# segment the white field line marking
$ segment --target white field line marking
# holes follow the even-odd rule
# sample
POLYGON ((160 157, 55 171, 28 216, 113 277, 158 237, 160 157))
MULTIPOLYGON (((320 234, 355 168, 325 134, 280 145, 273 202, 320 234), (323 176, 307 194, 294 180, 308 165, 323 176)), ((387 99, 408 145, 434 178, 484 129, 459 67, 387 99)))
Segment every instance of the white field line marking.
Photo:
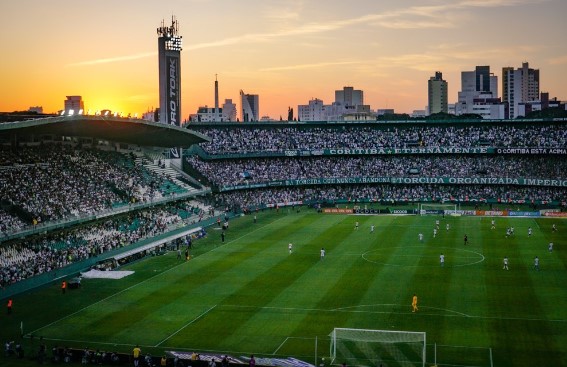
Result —
POLYGON ((276 349, 272 354, 273 355, 275 355, 279 350, 287 341, 289 338, 288 336, 276 349))
MULTIPOLYGON (((93 344, 100 345, 123 346, 134 346, 135 344, 122 343, 104 342, 85 340, 65 339, 59 338, 55 338, 43 337, 43 340, 60 342, 71 343, 83 343, 87 345, 91 345, 93 344)), ((140 347, 145 348, 153 348, 153 346, 147 345, 139 345, 140 347)), ((24 338, 29 338, 29 334, 24 336, 24 338)))
MULTIPOLYGON (((265 309, 287 311, 312 312, 312 311, 323 312, 335 312, 356 313, 379 314, 386 314, 403 315, 411 313, 409 304, 407 305, 408 311, 406 312, 378 311, 353 310, 335 309, 302 308, 265 306, 261 307, 241 305, 221 305, 220 307, 249 308, 250 309, 265 309)), ((519 321, 530 321, 539 322, 544 321, 556 323, 567 323, 567 319, 551 319, 535 318, 513 317, 487 316, 468 315, 452 310, 445 310, 453 313, 447 315, 424 313, 420 312, 419 315, 437 317, 460 317, 482 319, 492 320, 519 321)), ((435 307, 419 306, 422 308, 436 309, 435 307)), ((437 309, 439 310, 443 310, 445 309, 437 309)))
POLYGON ((269 223, 267 223, 258 228, 243 235, 239 237, 217 246, 209 251, 210 252, 214 251, 223 247, 231 243, 239 240, 251 234, 263 229, 269 225, 273 224, 282 219, 287 218, 285 217, 280 217, 282 218, 278 218, 273 221, 269 223))
POLYGON ((537 221, 534 219, 532 219, 535 224, 538 228, 541 233, 545 235, 543 236, 546 237, 546 235, 539 224, 538 221, 537 221))
POLYGON ((39 328, 30 333, 33 334, 41 330, 57 323, 61 321, 77 314, 93 306, 103 302, 111 298, 127 291, 131 289, 147 282, 180 266, 185 263, 181 263, 176 265, 169 269, 155 275, 142 281, 108 296, 102 299, 84 307, 76 311, 61 318, 39 328))
MULTIPOLYGON (((365 307, 386 306, 401 306, 403 307, 408 305, 392 304, 372 304, 370 305, 365 305, 353 306, 338 308, 331 310, 332 311, 339 311, 360 307, 365 307)), ((456 311, 449 309, 432 307, 426 306, 421 307, 424 308, 438 310, 457 314, 466 317, 471 317, 470 315, 456 311)))
MULTIPOLYGON (((438 254, 425 255, 421 255, 417 254, 413 255, 407 254, 409 255, 401 254, 396 254, 389 256, 394 258, 399 257, 414 258, 412 257, 419 258, 439 258, 438 254)), ((452 256, 449 258, 454 259, 479 259, 479 256, 452 256)), ((344 254, 347 255, 356 255, 354 254, 344 254)), ((370 260, 365 259, 365 260, 370 262, 370 260)), ((358 256, 362 256, 359 253, 358 256)))
MULTIPOLYGON (((368 262, 382 265, 404 267, 419 267, 423 265, 403 265, 399 264, 383 263, 378 261, 374 261, 367 258, 366 255, 377 251, 379 254, 382 249, 377 249, 375 250, 371 250, 367 251, 361 255, 364 260, 368 262)), ((478 252, 470 250, 461 249, 457 249, 457 250, 474 254, 479 256, 480 258, 478 261, 469 263, 462 264, 450 265, 447 267, 461 267, 474 265, 483 262, 485 259, 484 255, 478 252)), ((404 256, 409 257, 414 257, 417 255, 394 255, 400 257, 404 256)), ((451 257, 454 258, 459 258, 457 259, 463 258, 467 259, 469 258, 474 259, 474 257, 451 257)), ((436 249, 451 249, 453 248, 447 247, 439 247, 436 249)), ((396 249, 399 247, 387 247, 385 249, 389 249, 393 248, 396 249)), ((407 248, 418 247, 422 247, 420 246, 411 246, 407 248)), ((430 254, 425 256, 418 256, 421 257, 430 257, 430 254)))
MULTIPOLYGON (((487 347, 471 346, 449 345, 441 344, 437 344, 437 347, 442 347, 459 348, 477 349, 485 349, 489 350, 491 348, 487 347)), ((427 345, 431 345, 433 344, 429 344, 427 345)))
MULTIPOLYGON (((74 312, 54 321, 35 330, 27 334, 34 334, 43 329, 53 325, 59 322, 77 314, 93 306, 103 302, 113 297, 118 295, 147 282, 176 268, 186 263, 183 262, 155 275, 140 282, 129 287, 119 291, 91 304, 84 307, 74 312)), ((230 241, 226 243, 209 251, 213 251, 216 249, 229 244, 240 239, 265 227, 275 222, 284 218, 284 217, 276 219, 272 222, 268 223, 257 229, 237 238, 230 241)))
POLYGON ((179 329, 172 334, 167 337, 153 347, 158 347, 166 341, 177 334, 184 329, 204 316, 216 307, 218 305, 214 305, 207 310, 202 313, 198 316, 187 323, 179 329))

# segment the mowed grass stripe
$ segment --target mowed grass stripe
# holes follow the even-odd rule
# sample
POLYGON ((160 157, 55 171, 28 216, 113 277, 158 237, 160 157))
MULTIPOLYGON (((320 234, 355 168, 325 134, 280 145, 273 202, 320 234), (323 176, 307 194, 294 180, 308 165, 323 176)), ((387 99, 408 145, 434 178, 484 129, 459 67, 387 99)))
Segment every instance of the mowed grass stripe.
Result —
MULTIPOLYGON (((455 299, 463 300, 456 296, 459 291, 459 284, 461 284, 461 275, 465 272, 472 272, 470 267, 454 266, 464 264, 457 257, 466 256, 470 254, 460 250, 465 250, 463 238, 470 227, 461 221, 457 224, 449 217, 433 216, 418 218, 428 223, 432 229, 436 227, 436 221, 439 220, 439 229, 436 238, 432 238, 426 245, 427 253, 435 255, 430 258, 435 263, 431 264, 424 258, 421 262, 419 270, 414 273, 412 281, 420 285, 420 289, 416 291, 419 299, 420 310, 414 316, 419 319, 422 313, 427 314, 435 313, 448 314, 455 312, 464 312, 462 306, 454 303, 455 299), (445 265, 441 268, 440 259, 441 252, 445 257, 445 265), (448 223, 450 227, 449 230, 445 229, 448 223), (445 290, 440 293, 440 289, 445 290)), ((429 331, 429 338, 445 344, 445 336, 455 330, 458 323, 454 318, 445 317, 439 319, 436 323, 436 327, 429 331)), ((422 330, 428 330, 427 326, 422 326, 422 330)))
MULTIPOLYGON (((193 304, 196 299, 192 288, 199 286, 204 281, 193 274, 206 275, 211 279, 223 272, 204 273, 201 268, 212 268, 208 264, 195 259, 182 264, 174 271, 165 273, 144 282, 143 286, 134 287, 129 290, 87 309, 80 313, 63 321, 64 325, 41 331, 46 335, 53 337, 66 337, 70 339, 87 338, 96 341, 128 342, 153 345, 160 338, 164 337, 178 328, 180 324, 184 324, 194 318, 208 306, 207 299, 199 298, 199 307, 184 307, 179 305, 193 304), (109 325, 119 326, 118 332, 113 335, 107 336, 109 325), (156 331, 147 334, 148 327, 156 331)), ((235 267, 251 256, 243 253, 238 256, 230 257, 235 267)), ((263 226, 273 225, 272 221, 263 226)), ((226 256, 221 257, 226 264, 226 256)), ((241 232, 248 234, 249 230, 241 232)), ((168 256, 175 256, 171 252, 168 256)))
MULTIPOLYGON (((335 224, 332 229, 310 240, 308 245, 311 249, 306 253, 305 251, 294 253, 289 257, 290 265, 295 277, 303 271, 303 275, 295 281, 290 281, 288 287, 269 304, 265 307, 261 308, 263 315, 259 315, 242 327, 238 334, 248 334, 249 325, 260 324, 265 325, 261 331, 256 333, 260 335, 267 335, 272 333, 267 331, 270 327, 279 328, 279 332, 284 331, 290 334, 293 330, 292 325, 287 318, 287 313, 280 318, 272 317, 274 313, 282 313, 281 309, 276 312, 271 306, 275 307, 296 304, 306 310, 311 305, 315 303, 318 298, 317 294, 333 284, 329 279, 321 270, 324 267, 329 266, 336 271, 337 268, 327 263, 336 257, 337 251, 333 243, 338 239, 335 231, 339 228, 349 228, 345 235, 352 231, 354 227, 354 222, 347 224, 340 218, 341 222, 335 224), (319 256, 320 244, 324 244, 328 251, 327 257, 325 261, 320 261, 319 256), (307 261, 308 267, 313 267, 308 273, 304 273, 302 266, 299 263, 307 261), (260 319, 266 314, 271 314, 270 319, 265 322, 260 319), (323 276, 313 278, 311 274, 318 274, 323 276)), ((329 217, 319 216, 321 220, 328 221, 329 217)), ((332 222, 336 222, 335 218, 341 217, 334 217, 332 222)), ((317 226, 318 222, 313 225, 317 226)))
MULTIPOLYGON (((258 265, 257 257, 270 250, 264 244, 270 241, 271 233, 277 232, 281 233, 290 224, 285 224, 285 220, 279 220, 269 224, 261 231, 252 232, 250 236, 242 237, 223 247, 223 251, 230 250, 229 254, 224 254, 219 251, 212 251, 189 262, 189 270, 180 283, 176 282, 170 286, 185 289, 185 296, 177 299, 170 299, 170 306, 161 314, 168 315, 179 313, 186 315, 182 323, 191 322, 206 309, 220 302, 225 295, 219 291, 227 286, 235 288, 248 288, 250 280, 254 277, 246 270, 253 266, 258 265), (243 246, 252 251, 238 251, 243 246), (186 284, 185 288, 181 284, 186 284)), ((153 336, 162 340, 179 328, 179 322, 173 322, 171 327, 161 326, 160 333, 153 333, 153 336)), ((183 330, 174 337, 168 340, 166 344, 175 343, 176 337, 183 335, 183 330)), ((302 219, 297 217, 281 218, 290 220, 292 224, 302 219)), ((146 329, 146 322, 141 322, 137 328, 141 331, 146 329)), ((161 321, 154 318, 150 321, 161 321)), ((146 298, 152 297, 149 294, 146 298)))
MULTIPOLYGON (((384 266, 367 261, 361 255, 386 245, 383 239, 388 231, 387 223, 395 221, 393 217, 388 217, 387 221, 372 217, 367 217, 361 224, 359 231, 354 231, 352 226, 346 226, 345 230, 352 233, 338 244, 328 262, 321 264, 325 268, 320 277, 321 281, 328 283, 326 290, 319 298, 312 311, 306 312, 301 323, 296 326, 291 335, 298 337, 302 336, 317 337, 325 353, 328 349, 330 332, 337 327, 369 327, 371 319, 375 319, 378 316, 365 313, 349 312, 359 310, 365 311, 364 307, 358 309, 358 305, 376 301, 385 290, 375 287, 376 282, 381 276, 384 266), (382 224, 377 226, 374 233, 369 233, 371 224, 382 224), (329 278, 328 270, 335 268, 332 278, 329 278), (347 253, 359 253, 359 256, 343 256, 347 253), (336 272, 337 267, 340 271, 336 272)), ((307 351, 314 347, 312 343, 304 343, 303 347, 307 351)), ((355 219, 351 218, 351 225, 355 219)))
MULTIPOLYGON (((232 312, 230 317, 216 317, 224 304, 231 305, 251 305, 259 308, 268 304, 291 283, 319 259, 318 253, 306 247, 308 243, 320 243, 321 237, 325 235, 325 228, 332 228, 335 223, 316 215, 299 216, 304 223, 290 222, 288 226, 269 233, 265 239, 264 252, 254 251, 254 262, 243 267, 239 274, 234 274, 234 278, 245 276, 248 280, 245 286, 239 287, 230 287, 230 278, 214 286, 224 294, 223 299, 218 302, 219 306, 212 315, 202 322, 197 323, 168 341, 168 344, 186 343, 188 338, 193 341, 192 335, 198 335, 212 328, 217 328, 215 321, 209 322, 212 318, 216 319, 222 332, 218 335, 217 344, 222 349, 234 350, 235 347, 241 350, 247 350, 246 340, 252 345, 258 345, 257 341, 253 340, 252 336, 267 335, 262 330, 262 326, 247 326, 249 320, 254 316, 255 312, 244 311, 236 313, 232 312), (319 231, 313 231, 310 238, 304 235, 304 242, 291 256, 287 251, 288 238, 300 227, 318 227, 319 231), (289 261, 290 256, 295 258, 293 262, 289 261)), ((193 340, 199 345, 199 340, 193 340)))
MULTIPOLYGON (((506 218, 503 222, 506 227, 515 227, 515 234, 507 239, 504 232, 500 241, 496 241, 490 251, 494 258, 502 259, 506 256, 510 258, 509 271, 502 270, 502 262, 497 266, 493 263, 491 268, 487 270, 485 279, 487 287, 488 310, 493 316, 534 318, 545 314, 536 295, 529 273, 532 269, 522 261, 521 243, 523 242, 522 233, 525 236, 530 219, 521 220, 513 218, 506 218), (526 309, 524 300, 529 300, 530 307, 526 309)), ((488 322, 492 343, 499 346, 494 349, 494 361, 497 366, 504 360, 515 365, 521 365, 524 360, 526 354, 530 354, 533 361, 537 361, 536 365, 555 365, 558 361, 551 356, 541 354, 542 350, 552 347, 554 343, 551 333, 551 325, 543 320, 537 323, 529 322, 521 322, 503 319, 493 319, 488 322), (533 329, 534 325, 538 330, 537 334, 533 329)))
MULTIPOLYGON (((567 315, 562 301, 567 295, 565 288, 565 235, 551 232, 551 224, 556 220, 560 231, 565 230, 564 221, 549 219, 532 220, 525 218, 496 218, 497 230, 490 231, 490 218, 464 217, 445 219, 456 222, 447 235, 442 221, 438 239, 431 239, 435 217, 358 216, 340 216, 305 213, 284 215, 266 212, 254 226, 249 216, 232 221, 225 246, 220 246, 220 234, 217 230, 207 239, 196 242, 195 253, 206 253, 156 278, 162 282, 148 281, 127 291, 99 310, 92 306, 88 307, 91 312, 78 314, 79 327, 59 322, 41 332, 48 340, 58 326, 65 340, 75 339, 84 341, 68 344, 83 347, 90 341, 129 340, 128 344, 155 345, 178 330, 183 329, 163 343, 164 349, 215 350, 225 352, 253 353, 304 356, 308 362, 314 353, 314 336, 318 336, 320 352, 328 352, 328 332, 338 325, 361 327, 427 331, 428 341, 447 344, 439 352, 440 365, 487 365, 483 359, 486 346, 492 346, 496 365, 561 365, 567 363, 567 315), (140 307, 139 302, 153 309, 154 315, 143 316, 128 328, 121 324, 121 311, 116 314, 116 321, 96 322, 96 313, 140 307), (463 230, 469 235, 470 247, 485 255, 485 261, 472 266, 450 267, 452 261, 468 261, 461 254, 463 230), (416 288, 422 308, 416 316, 411 313, 411 294, 416 288), (539 252, 543 246, 542 270, 538 275, 532 268, 533 255, 539 252), (361 252, 378 248, 373 257, 380 263, 362 262, 361 252), (504 239, 505 227, 513 224, 516 229, 516 239, 504 239), (504 253, 510 257, 511 270, 507 273, 501 269, 504 253), (440 270, 438 256, 441 249, 447 254, 446 268, 440 270), (327 259, 322 265, 318 253, 322 245, 328 249, 327 259), (472 353, 473 349, 450 347, 456 345, 481 346, 482 352, 472 353), (546 245, 551 239, 556 243, 555 252, 548 254, 546 245), (527 240, 527 228, 531 225, 534 230, 533 239, 527 240), (375 239, 368 231, 371 223, 376 223, 375 239), (175 292, 163 293, 159 287, 175 287, 175 292), (286 248, 289 242, 294 243, 294 253, 289 255, 286 248), (425 243, 420 245, 417 235, 421 231, 425 236, 425 243), (361 230, 354 232, 354 222, 359 218, 361 230), (153 343, 141 342, 145 337, 156 339, 153 343), (175 300, 162 299, 166 293, 175 300), (369 282, 359 287, 360 279, 369 282), (442 270, 451 275, 446 279, 442 270), (228 299, 237 304, 222 302, 228 299)), ((140 262, 129 267, 139 271, 134 275, 119 281, 87 280, 80 291, 73 291, 62 297, 56 285, 45 293, 55 295, 37 301, 46 310, 45 314, 21 315, 28 307, 22 304, 24 297, 16 299, 18 317, 31 320, 28 324, 47 324, 71 311, 64 299, 81 308, 86 302, 74 302, 83 295, 92 303, 98 294, 104 297, 109 291, 134 284, 133 279, 143 279, 161 272, 176 263, 174 253, 140 262)), ((115 349, 132 350, 118 343, 115 349)))
MULTIPOLYGON (((444 345, 453 345, 457 339, 463 347, 455 348, 448 347, 440 348, 438 357, 446 363, 486 366, 490 366, 489 349, 492 344, 487 333, 487 321, 475 317, 483 312, 486 308, 485 296, 486 288, 484 281, 484 271, 486 263, 486 259, 467 266, 440 269, 441 277, 433 282, 439 289, 435 291, 433 302, 440 298, 445 302, 445 309, 463 313, 472 317, 461 318, 445 317, 439 320, 439 327, 428 327, 428 338, 444 345)), ((481 260, 484 253, 482 246, 484 242, 481 229, 484 224, 482 218, 473 218, 465 217, 458 219, 450 231, 454 230, 453 235, 445 245, 453 249, 452 254, 447 260, 448 266, 455 260, 451 258, 463 253, 477 253, 481 260), (464 239, 465 233, 469 239, 468 245, 464 245, 464 239)))
MULTIPOLYGON (((370 283, 373 271, 377 272, 378 268, 372 264, 362 259, 361 254, 373 246, 373 237, 377 238, 379 229, 373 235, 369 234, 370 223, 368 218, 348 217, 333 229, 341 234, 333 234, 333 240, 326 243, 329 252, 324 261, 320 261, 274 300, 270 305, 285 310, 284 305, 288 305, 291 309, 287 312, 294 315, 292 322, 284 322, 286 335, 297 338, 312 338, 318 337, 324 342, 333 328, 341 325, 340 319, 346 320, 353 315, 338 311, 333 313, 334 308, 350 305, 364 295, 364 290, 370 283), (354 225, 357 220, 360 224, 359 230, 354 230, 354 225), (301 312, 300 317, 295 317, 295 312, 301 312)), ((301 343, 305 349, 302 353, 307 353, 313 349, 313 342, 301 343)), ((259 315, 260 319, 269 315, 259 315)))

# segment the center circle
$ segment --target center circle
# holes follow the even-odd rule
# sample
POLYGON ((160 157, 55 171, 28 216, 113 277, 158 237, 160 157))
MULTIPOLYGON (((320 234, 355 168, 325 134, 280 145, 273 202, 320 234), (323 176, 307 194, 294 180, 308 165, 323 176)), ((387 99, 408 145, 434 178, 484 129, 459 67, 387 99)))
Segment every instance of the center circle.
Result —
POLYGON ((444 253, 444 267, 459 267, 475 265, 484 261, 485 257, 481 253, 474 251, 465 249, 450 247, 436 247, 414 246, 402 246, 398 247, 386 247, 368 251, 361 255, 363 259, 371 263, 388 266, 409 267, 441 267, 440 255, 444 253))

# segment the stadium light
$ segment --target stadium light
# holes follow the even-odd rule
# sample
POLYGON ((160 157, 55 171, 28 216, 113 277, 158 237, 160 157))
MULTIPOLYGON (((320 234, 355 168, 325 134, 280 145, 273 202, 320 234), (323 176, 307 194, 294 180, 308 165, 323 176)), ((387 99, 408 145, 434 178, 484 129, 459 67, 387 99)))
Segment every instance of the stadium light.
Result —
POLYGON ((68 111, 68 115, 71 116, 75 115, 74 114, 74 110, 72 109, 71 109, 68 111))
POLYGON ((78 115, 83 115, 83 111, 84 113, 83 109, 80 109, 78 113, 78 115))

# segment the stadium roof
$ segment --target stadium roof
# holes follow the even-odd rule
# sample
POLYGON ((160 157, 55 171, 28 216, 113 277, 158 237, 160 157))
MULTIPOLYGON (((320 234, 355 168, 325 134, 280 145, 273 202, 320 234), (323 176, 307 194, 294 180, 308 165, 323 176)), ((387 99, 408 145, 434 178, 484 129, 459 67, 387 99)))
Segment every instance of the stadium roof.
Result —
POLYGON ((74 116, 62 116, 45 118, 14 122, 0 123, 0 138, 10 138, 14 136, 37 135, 55 135, 79 137, 90 137, 98 139, 145 146, 151 146, 168 148, 173 147, 179 147, 186 148, 194 144, 211 140, 204 135, 191 130, 171 125, 150 122, 138 119, 103 116, 95 116, 78 115, 74 116))

